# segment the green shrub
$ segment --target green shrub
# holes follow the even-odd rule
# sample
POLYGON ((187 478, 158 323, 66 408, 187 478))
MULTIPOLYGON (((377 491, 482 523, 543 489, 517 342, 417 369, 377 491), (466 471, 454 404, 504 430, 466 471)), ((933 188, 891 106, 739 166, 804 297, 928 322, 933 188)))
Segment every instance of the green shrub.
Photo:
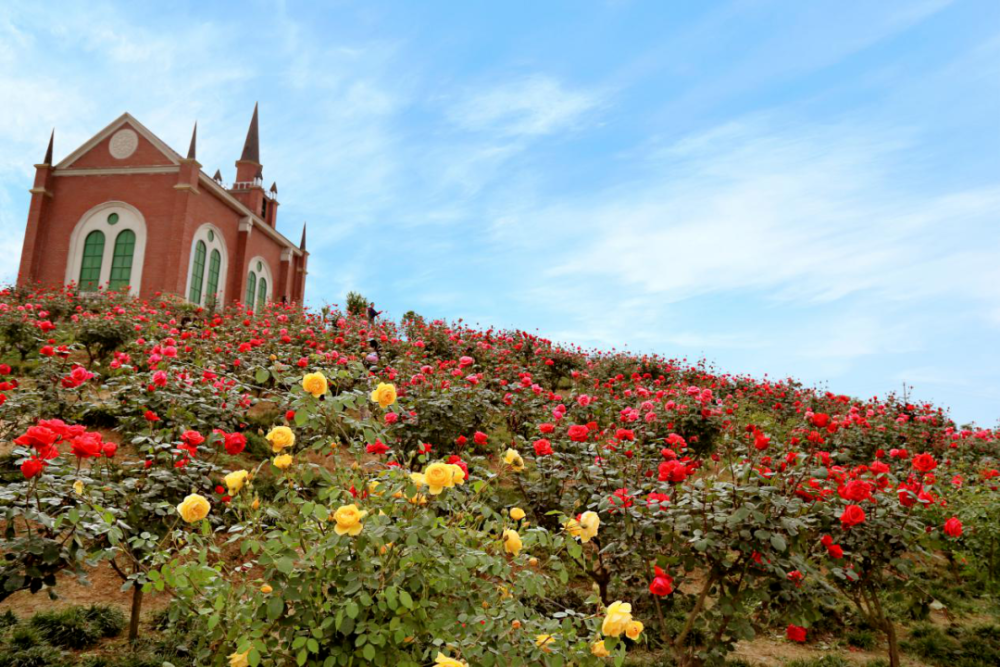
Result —
POLYGON ((865 650, 871 650, 875 648, 877 644, 877 639, 876 635, 872 630, 865 628, 855 629, 848 632, 846 639, 848 646, 865 650))
POLYGON ((87 648, 97 643, 103 634, 85 616, 85 610, 81 607, 72 607, 65 610, 41 612, 32 617, 29 622, 31 628, 35 629, 42 638, 54 646, 75 650, 87 648))
POLYGON ((367 299, 361 293, 354 291, 349 291, 346 297, 346 305, 348 313, 356 317, 362 317, 366 314, 369 303, 367 299))
POLYGON ((108 605, 92 605, 83 611, 83 616, 103 638, 115 637, 121 634, 126 625, 126 618, 123 612, 119 608, 108 605))
POLYGON ((44 645, 45 641, 44 637, 35 629, 29 626, 20 625, 15 627, 10 637, 9 644, 12 648, 20 650, 26 650, 38 646, 44 645))
POLYGON ((929 663, 943 667, 994 667, 1000 663, 1000 627, 993 625, 985 625, 972 628, 962 628, 958 626, 951 626, 944 630, 928 624, 922 624, 913 628, 908 639, 902 643, 903 650, 918 656, 929 663))
POLYGON ((23 650, 14 648, 0 649, 0 667, 66 667, 70 664, 61 651, 53 647, 42 645, 23 650))
POLYGON ((839 655, 828 655, 817 658, 793 660, 786 663, 786 667, 851 667, 851 663, 846 659, 839 655))
POLYGON ((0 630, 5 630, 18 624, 18 617, 14 613, 14 612, 9 609, 0 614, 0 630))

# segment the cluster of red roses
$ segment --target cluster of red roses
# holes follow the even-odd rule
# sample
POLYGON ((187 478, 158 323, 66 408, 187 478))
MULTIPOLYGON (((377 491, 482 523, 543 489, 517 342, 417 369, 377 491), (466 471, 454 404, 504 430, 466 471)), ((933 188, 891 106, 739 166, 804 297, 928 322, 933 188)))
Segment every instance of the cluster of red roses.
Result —
POLYGON ((87 431, 82 425, 67 425, 60 419, 41 420, 34 426, 29 427, 26 432, 14 440, 16 444, 31 448, 34 452, 19 466, 25 479, 30 479, 42 473, 48 462, 60 456, 59 445, 68 445, 70 452, 79 459, 103 457, 111 458, 116 454, 118 444, 104 441, 100 433, 87 431))

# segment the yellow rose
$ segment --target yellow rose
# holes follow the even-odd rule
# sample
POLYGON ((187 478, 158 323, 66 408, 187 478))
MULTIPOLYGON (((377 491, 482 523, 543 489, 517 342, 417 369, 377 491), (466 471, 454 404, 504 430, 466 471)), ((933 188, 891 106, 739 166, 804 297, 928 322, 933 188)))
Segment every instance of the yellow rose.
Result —
POLYGON ((626 625, 625 632, 626 636, 633 641, 638 639, 644 627, 643 623, 637 620, 633 620, 626 625))
POLYGON ((414 472, 410 474, 410 478, 413 484, 419 489, 427 484, 426 476, 422 473, 414 472))
POLYGON ((519 521, 525 518, 526 514, 525 514, 524 510, 518 507, 513 507, 509 512, 510 517, 515 521, 519 521))
POLYGON ((577 520, 571 518, 563 524, 565 530, 573 537, 578 537, 582 535, 583 529, 580 524, 577 520))
POLYGON ((464 485, 466 477, 465 471, 459 466, 455 464, 448 464, 452 472, 452 479, 453 485, 464 485))
POLYGON ((73 485, 74 492, 78 495, 82 495, 84 490, 84 483, 80 480, 76 480, 73 485))
POLYGON ((286 448, 293 446, 295 442, 295 435, 289 427, 285 426, 278 426, 273 428, 265 437, 271 443, 273 452, 277 453, 286 448))
POLYGON ((396 390, 394 385, 380 382, 372 392, 370 397, 372 402, 377 402, 383 410, 396 402, 397 395, 396 390))
POLYGON ((610 657, 611 653, 607 649, 605 646, 604 640, 600 640, 591 645, 591 653, 596 657, 601 658, 610 657))
POLYGON ((586 543, 591 539, 597 535, 600 519, 597 513, 592 511, 586 511, 581 516, 579 522, 581 529, 580 538, 581 542, 586 543))
POLYGON ((257 510, 260 506, 260 502, 259 498, 255 496, 252 503, 252 509, 257 510))
POLYGON ((328 388, 328 383, 325 377, 322 373, 316 372, 307 374, 303 377, 302 384, 303 389, 314 397, 317 398, 325 394, 328 388))
POLYGON ((515 530, 509 529, 505 529, 503 535, 504 547, 507 553, 509 553, 516 557, 522 548, 523 544, 519 535, 515 530))
POLYGON ((229 663, 230 667, 249 667, 249 663, 248 659, 249 649, 246 652, 242 653, 235 652, 229 655, 229 663))
POLYGON ((425 494, 418 493, 412 497, 407 500, 412 504, 421 506, 427 504, 428 500, 425 494))
POLYGON ((229 473, 224 477, 224 481, 228 489, 230 495, 234 495, 241 490, 249 473, 245 470, 239 470, 229 473))
POLYGON ((429 465, 424 472, 424 477, 426 482, 429 487, 429 492, 433 495, 438 495, 446 488, 452 487, 454 474, 450 465, 437 462, 429 465))
POLYGON ((209 501, 201 495, 195 494, 190 494, 176 507, 183 520, 188 523, 193 523, 205 518, 208 514, 211 507, 209 501))
POLYGON ((435 667, 468 667, 466 662, 448 657, 439 652, 436 657, 435 664, 434 662, 435 667))
POLYGON ((605 618, 602 624, 602 633, 607 636, 618 637, 625 631, 629 623, 633 620, 631 614, 631 605, 617 600, 608 607, 605 618))
POLYGON ((273 587, 268 584, 263 584, 260 589, 261 592, 265 594, 269 594, 273 591, 273 587))
POLYGON ((273 465, 281 470, 285 470, 291 466, 293 462, 293 457, 288 454, 284 454, 274 457, 273 462, 272 460, 273 465))
POLYGON ((549 645, 550 645, 555 643, 555 639, 552 635, 546 634, 540 634, 536 636, 536 646, 537 646, 547 653, 551 651, 549 645))
POLYGON ((368 513, 359 509, 355 504, 342 506, 335 511, 334 518, 337 523, 335 527, 335 532, 339 535, 347 534, 351 536, 356 536, 362 531, 363 525, 360 520, 368 513))
POLYGON ((510 448, 506 450, 504 458, 505 462, 512 467, 515 472, 519 472, 524 469, 524 462, 522 456, 515 450, 510 448))

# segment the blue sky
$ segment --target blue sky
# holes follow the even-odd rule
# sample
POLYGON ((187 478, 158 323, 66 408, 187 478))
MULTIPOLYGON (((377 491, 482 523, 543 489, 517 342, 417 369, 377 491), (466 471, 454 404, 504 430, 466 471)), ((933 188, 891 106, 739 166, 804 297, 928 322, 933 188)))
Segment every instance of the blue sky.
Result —
POLYGON ((340 303, 348 289, 360 290, 396 318, 410 308, 429 316, 532 330, 557 340, 713 361, 724 370, 788 378, 864 397, 913 386, 913 396, 950 406, 956 419, 994 426, 1000 411, 1000 8, 995 0, 644 2, 230 2, 113 3, 92 0, 45 11, 40 3, 3 3, 0 20, 0 278, 15 275, 33 171, 55 126, 57 161, 126 109, 176 149, 185 150, 194 120, 199 122, 199 158, 209 174, 219 167, 230 181, 255 100, 259 102, 265 180, 277 180, 281 197, 279 230, 297 240, 303 219, 309 222, 311 304, 340 303))

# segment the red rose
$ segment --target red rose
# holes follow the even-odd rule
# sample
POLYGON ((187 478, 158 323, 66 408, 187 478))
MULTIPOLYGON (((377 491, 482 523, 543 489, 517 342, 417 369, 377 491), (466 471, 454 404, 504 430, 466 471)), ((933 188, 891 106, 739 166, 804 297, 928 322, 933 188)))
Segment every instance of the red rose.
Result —
POLYGON ((676 460, 661 462, 658 468, 658 477, 659 481, 667 481, 676 483, 683 482, 688 475, 686 466, 682 463, 676 460))
POLYGON ((227 452, 231 455, 236 455, 240 453, 245 449, 247 441, 245 436, 240 433, 228 433, 224 435, 224 446, 227 452))
POLYGON ((384 454, 389 451, 389 447, 379 440, 377 438, 375 442, 366 446, 366 451, 370 454, 380 455, 384 454))
POLYGON ((865 501, 871 498, 872 490, 872 485, 862 480, 852 480, 838 489, 840 495, 844 499, 857 502, 865 501))
POLYGON ((661 597, 673 593, 673 579, 662 570, 659 566, 655 566, 655 575, 649 586, 650 593, 661 597))
POLYGON ((394 424, 398 421, 399 417, 397 413, 391 412, 387 412, 384 417, 385 424, 394 424))
POLYGON ((823 428, 827 427, 830 422, 830 418, 828 414, 822 413, 814 413, 811 418, 811 422, 815 427, 819 428, 823 428))
POLYGON ((545 439, 539 439, 533 443, 535 453, 538 456, 543 456, 552 455, 554 452, 549 440, 545 439))
POLYGON ((961 536, 963 532, 963 526, 960 520, 956 517, 952 517, 945 522, 943 529, 946 535, 956 538, 961 536))
POLYGON ((634 441, 635 437, 634 431, 628 429, 620 428, 616 430, 615 438, 619 440, 634 441))
POLYGON ((552 434, 555 430, 555 426, 550 423, 543 423, 539 425, 539 429, 541 433, 546 434, 552 434))
POLYGON ((786 629, 786 638, 791 641, 802 643, 806 641, 807 630, 805 628, 791 624, 789 624, 786 629))
POLYGON ((41 473, 46 465, 45 461, 35 457, 31 457, 23 462, 20 467, 22 473, 25 479, 30 479, 41 473))
POLYGON ((589 431, 588 426, 576 425, 571 425, 568 430, 568 435, 571 441, 578 442, 584 442, 588 439, 589 431))
POLYGON ((474 443, 481 446, 486 445, 488 441, 488 437, 484 432, 477 431, 474 435, 474 443))
POLYGON ((931 471, 937 467, 937 463, 931 454, 923 453, 914 457, 912 463, 913 467, 920 472, 927 473, 931 471))
POLYGON ((828 547, 828 553, 831 558, 836 559, 842 559, 844 554, 841 545, 833 544, 828 547))
POLYGON ((866 519, 866 515, 861 507, 857 505, 848 505, 844 510, 840 518, 843 527, 846 528, 863 523, 866 519))

